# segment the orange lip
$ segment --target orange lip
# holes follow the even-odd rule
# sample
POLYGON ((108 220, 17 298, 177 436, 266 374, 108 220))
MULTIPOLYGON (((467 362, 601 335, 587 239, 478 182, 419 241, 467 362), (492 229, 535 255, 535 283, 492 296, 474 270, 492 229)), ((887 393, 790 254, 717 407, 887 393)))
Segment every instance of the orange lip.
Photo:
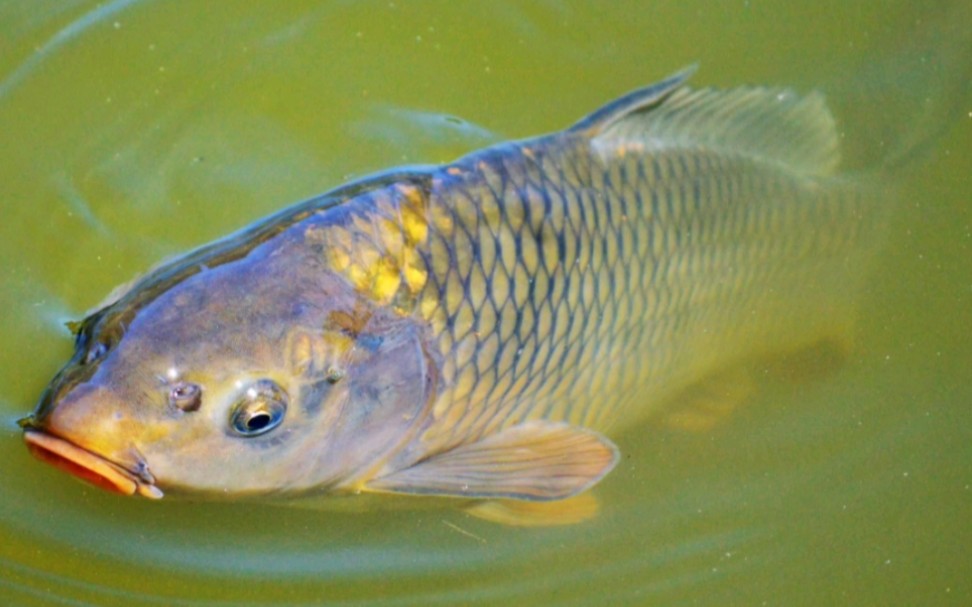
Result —
POLYGON ((127 495, 139 494, 147 498, 160 499, 164 493, 153 484, 145 481, 126 469, 108 460, 63 439, 35 430, 27 429, 24 434, 24 439, 32 455, 45 462, 103 489, 127 495))

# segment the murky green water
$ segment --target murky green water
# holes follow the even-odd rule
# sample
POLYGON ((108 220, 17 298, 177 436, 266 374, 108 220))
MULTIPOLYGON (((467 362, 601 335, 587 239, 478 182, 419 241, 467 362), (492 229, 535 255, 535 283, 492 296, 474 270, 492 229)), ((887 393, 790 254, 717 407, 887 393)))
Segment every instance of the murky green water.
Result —
POLYGON ((841 372, 817 383, 771 387, 716 431, 698 436, 646 426, 617 437, 626 459, 597 491, 606 507, 598 520, 574 527, 532 530, 499 527, 450 510, 344 513, 257 506, 124 499, 89 488, 29 458, 16 424, 72 349, 63 320, 79 317, 113 288, 164 257, 227 233, 276 209, 367 172, 406 163, 441 162, 493 141, 559 129, 613 96, 699 60, 698 84, 754 82, 825 88, 858 121, 901 109, 851 100, 846 78, 861 66, 915 63, 902 53, 913 33, 937 27, 925 2, 880 3, 646 2, 602 3, 297 2, 281 3, 3 1, 0 5, 0 324, 4 346, 0 351, 0 603, 15 605, 551 604, 962 605, 972 602, 972 183, 972 104, 968 100, 920 165, 902 177, 903 202, 865 299, 858 349, 841 372))

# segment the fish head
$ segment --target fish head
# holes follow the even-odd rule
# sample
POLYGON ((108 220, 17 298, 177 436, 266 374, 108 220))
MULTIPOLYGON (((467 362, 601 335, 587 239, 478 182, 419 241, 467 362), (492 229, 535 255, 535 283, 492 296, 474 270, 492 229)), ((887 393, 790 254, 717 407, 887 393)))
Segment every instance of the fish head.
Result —
POLYGON ((428 410, 435 379, 418 324, 395 311, 376 309, 341 278, 313 265, 315 275, 279 261, 287 257, 268 255, 262 259, 224 265, 199 272, 149 298, 132 293, 85 319, 78 329, 75 354, 47 388, 33 414, 22 422, 28 447, 39 458, 99 486, 122 493, 156 497, 172 492, 221 496, 298 494, 351 487, 374 471, 409 440, 428 410))

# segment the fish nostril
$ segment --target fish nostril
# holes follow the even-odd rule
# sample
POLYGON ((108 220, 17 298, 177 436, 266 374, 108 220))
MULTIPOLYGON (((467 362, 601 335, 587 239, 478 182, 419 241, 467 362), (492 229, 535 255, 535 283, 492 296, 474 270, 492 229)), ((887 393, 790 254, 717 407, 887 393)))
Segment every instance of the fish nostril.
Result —
POLYGON ((201 406, 202 388, 197 384, 186 382, 179 382, 170 389, 169 396, 169 400, 170 404, 184 412, 190 412, 198 410, 201 406))

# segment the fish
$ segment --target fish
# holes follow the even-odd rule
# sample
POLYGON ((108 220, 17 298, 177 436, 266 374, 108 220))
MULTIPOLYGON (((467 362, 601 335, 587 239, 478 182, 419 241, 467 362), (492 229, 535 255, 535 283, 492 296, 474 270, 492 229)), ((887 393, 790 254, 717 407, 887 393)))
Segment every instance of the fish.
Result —
POLYGON ((22 423, 27 448, 38 458, 106 490, 158 500, 164 495, 295 500, 323 495, 391 494, 459 499, 478 515, 505 523, 560 521, 543 504, 577 504, 566 517, 573 523, 595 511, 588 492, 617 466, 621 452, 609 435, 673 411, 685 426, 698 426, 750 393, 744 370, 774 357, 850 341, 861 283, 881 233, 881 202, 857 181, 840 174, 839 130, 822 94, 768 86, 690 88, 691 67, 610 102, 563 131, 491 146, 444 165, 406 167, 363 178, 278 212, 247 228, 164 263, 115 293, 83 321, 73 324, 75 351, 22 423), (709 402, 694 413, 685 401, 709 402))

